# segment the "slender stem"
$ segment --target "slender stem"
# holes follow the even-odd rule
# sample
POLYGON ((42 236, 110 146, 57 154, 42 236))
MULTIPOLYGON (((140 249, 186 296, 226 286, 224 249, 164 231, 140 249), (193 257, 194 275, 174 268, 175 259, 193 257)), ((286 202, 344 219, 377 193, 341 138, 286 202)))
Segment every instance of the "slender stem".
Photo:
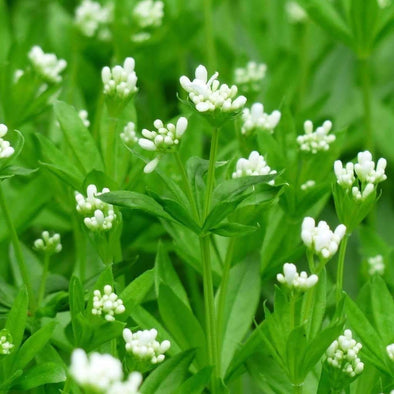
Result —
POLYGON ((213 131, 211 145, 209 163, 208 175, 207 180, 207 185, 205 198, 204 213, 205 220, 210 210, 212 195, 215 179, 215 168, 217 152, 218 148, 219 136, 219 131, 216 127, 213 131))
POLYGON ((295 299, 295 294, 292 292, 290 295, 290 327, 292 330, 295 326, 295 303, 296 297, 295 299))
POLYGON ((211 392, 215 394, 217 381, 220 375, 220 367, 218 359, 217 344, 217 337, 216 320, 214 298, 214 293, 212 275, 210 249, 210 244, 209 237, 200 237, 200 243, 203 271, 204 304, 205 308, 206 329, 207 335, 208 355, 210 364, 214 367, 214 372, 212 375, 211 388, 211 392))
POLYGON ((0 206, 3 211, 5 219, 8 229, 10 233, 11 241, 14 249, 15 255, 22 277, 23 282, 26 287, 28 293, 30 310, 31 314, 34 314, 36 309, 36 302, 33 291, 29 275, 27 269, 20 242, 9 212, 5 197, 3 191, 3 187, 0 181, 0 206))
POLYGON ((116 166, 116 162, 115 164, 116 158, 115 152, 116 146, 116 131, 118 122, 117 118, 111 116, 106 141, 106 167, 108 175, 113 177, 115 172, 116 166))
POLYGON ((177 150, 175 153, 175 158, 180 171, 184 188, 192 208, 193 214, 195 219, 199 224, 200 220, 200 219, 195 199, 188 179, 187 174, 179 153, 177 150))
POLYGON ((359 60, 360 71, 361 73, 362 92, 363 98, 364 116, 365 134, 365 138, 364 142, 365 148, 369 150, 374 155, 374 139, 372 125, 371 93, 370 72, 370 60, 368 56, 359 60))
POLYGON ((235 238, 231 238, 228 246, 227 251, 224 262, 223 271, 219 295, 217 315, 217 330, 219 337, 218 360, 220 366, 221 364, 221 358, 223 342, 223 335, 224 313, 229 281, 231 265, 234 250, 235 238))
POLYGON ((204 8, 205 35, 205 39, 207 44, 207 61, 208 67, 211 72, 217 64, 215 44, 213 30, 212 6, 212 0, 204 0, 203 6, 204 8))
POLYGON ((68 394, 70 393, 71 385, 71 379, 69 378, 67 378, 64 385, 63 389, 63 393, 68 394))
POLYGON ((40 306, 43 300, 45 294, 47 278, 48 274, 50 259, 50 254, 45 252, 44 257, 44 262, 43 269, 40 286, 39 288, 38 299, 38 307, 40 306))
POLYGON ((306 253, 309 269, 311 273, 315 273, 316 268, 315 266, 314 255, 312 250, 308 248, 306 251, 306 253))
POLYGON ((343 285, 343 278, 344 264, 346 251, 348 240, 349 235, 347 233, 344 238, 342 240, 340 245, 339 252, 337 271, 336 292, 336 307, 338 307, 342 295, 343 285))

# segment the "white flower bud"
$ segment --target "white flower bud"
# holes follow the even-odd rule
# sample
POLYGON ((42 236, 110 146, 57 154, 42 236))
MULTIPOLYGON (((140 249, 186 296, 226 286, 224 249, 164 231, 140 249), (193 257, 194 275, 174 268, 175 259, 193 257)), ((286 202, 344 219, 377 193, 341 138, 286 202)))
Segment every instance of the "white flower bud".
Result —
POLYGON ((305 134, 297 136, 297 141, 302 151, 306 151, 315 154, 319 151, 325 151, 329 150, 329 145, 336 139, 335 135, 329 134, 332 127, 331 121, 327 120, 323 123, 323 125, 317 128, 315 132, 313 132, 313 124, 310 120, 306 120, 304 124, 304 128, 305 134))
POLYGON ((124 312, 125 308, 123 302, 113 290, 112 286, 108 285, 104 285, 103 294, 102 296, 100 290, 94 290, 93 295, 93 303, 92 314, 97 315, 104 315, 104 318, 108 321, 114 321, 115 319, 114 315, 120 314, 124 312))
POLYGON ((274 111, 270 114, 264 112, 264 108, 263 104, 259 103, 254 103, 250 109, 246 108, 243 110, 242 117, 243 123, 242 127, 241 132, 246 135, 251 134, 255 130, 266 130, 272 133, 274 129, 278 124, 282 114, 278 111, 274 111))
POLYGON ((291 263, 285 263, 283 267, 283 271, 284 275, 280 273, 276 275, 278 282, 284 284, 291 289, 294 289, 300 291, 305 291, 314 286, 318 281, 318 275, 313 274, 308 277, 306 272, 303 271, 299 274, 295 265, 291 263))
POLYGON ((31 62, 33 67, 37 74, 41 76, 46 82, 51 83, 57 83, 61 82, 62 78, 59 74, 67 67, 67 62, 62 59, 57 59, 56 55, 51 53, 47 54, 38 46, 33 46, 29 52, 28 57, 31 62))

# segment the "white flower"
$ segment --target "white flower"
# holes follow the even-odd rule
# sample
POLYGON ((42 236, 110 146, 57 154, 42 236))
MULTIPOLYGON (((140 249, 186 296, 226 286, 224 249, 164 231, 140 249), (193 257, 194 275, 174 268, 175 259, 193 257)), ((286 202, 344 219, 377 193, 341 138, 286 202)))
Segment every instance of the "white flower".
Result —
POLYGON ((156 340, 157 334, 158 334, 156 329, 145 330, 132 333, 131 330, 127 328, 123 330, 123 337, 126 343, 125 347, 128 352, 141 359, 146 360, 154 364, 161 363, 165 357, 164 353, 171 347, 170 341, 166 340, 162 341, 161 343, 156 340))
POLYGON ((92 311, 91 311, 93 315, 100 315, 104 314, 104 318, 108 321, 114 321, 115 319, 114 315, 120 314, 124 312, 125 308, 123 302, 113 290, 110 285, 105 285, 104 287, 103 296, 99 290, 94 290, 93 305, 92 311))
POLYGON ((82 122, 87 129, 90 125, 90 122, 88 118, 88 112, 85 110, 80 110, 78 113, 78 115, 82 121, 82 122))
POLYGON ((143 0, 136 5, 133 11, 133 16, 137 23, 140 28, 157 27, 161 25, 164 14, 164 3, 161 1, 143 0))
POLYGON ((108 96, 113 96, 119 99, 124 100, 129 98, 136 93, 138 89, 137 89, 136 85, 137 81, 137 76, 134 70, 135 66, 135 60, 131 57, 127 57, 124 62, 123 67, 119 65, 112 67, 112 69, 106 66, 102 69, 102 79, 104 86, 104 94, 108 96))
POLYGON ((304 124, 304 128, 305 134, 297 137, 297 141, 302 151, 306 151, 315 154, 319 151, 325 151, 329 150, 329 145, 336 139, 335 135, 329 133, 332 127, 331 121, 327 120, 319 127, 313 132, 313 125, 312 121, 308 120, 304 124))
POLYGON ((379 254, 377 256, 371 257, 367 259, 368 267, 368 272, 371 276, 375 274, 383 275, 385 270, 385 265, 384 263, 383 256, 379 254))
MULTIPOLYGON (((154 126, 158 131, 152 131, 145 129, 142 130, 142 134, 144 138, 140 138, 138 141, 139 145, 145 150, 150 151, 155 151, 160 153, 164 153, 174 151, 177 147, 181 138, 186 130, 188 125, 188 120, 184 117, 180 117, 175 125, 169 122, 166 126, 160 119, 155 120, 154 126)), ((144 171, 146 173, 152 172, 156 167, 159 161, 159 157, 157 157, 145 166, 144 171)))
POLYGON ((75 24, 84 35, 89 37, 93 37, 97 33, 101 36, 100 32, 107 31, 108 26, 112 19, 112 8, 110 7, 101 6, 98 2, 96 2, 89 0, 85 0, 76 8, 75 15, 75 24))
POLYGON ((342 224, 336 227, 334 232, 331 231, 328 225, 325 221, 320 221, 316 227, 315 224, 315 220, 310 217, 305 217, 302 224, 301 238, 306 246, 325 259, 331 258, 337 251, 340 242, 346 233, 346 227, 342 224))
POLYGON ((7 134, 8 130, 7 126, 4 124, 0 124, 0 159, 4 158, 8 158, 14 154, 14 149, 11 145, 9 141, 3 139, 3 137, 7 134))
POLYGON ((261 63, 257 63, 253 61, 247 63, 246 67, 242 68, 236 68, 234 74, 235 83, 239 85, 249 85, 252 90, 258 90, 260 86, 259 87, 259 83, 265 78, 267 68, 266 64, 261 63))
POLYGON ((142 382, 142 377, 141 373, 137 372, 132 372, 129 376, 127 381, 123 382, 117 382, 112 385, 106 393, 107 394, 140 394, 139 390, 138 389, 142 382))
POLYGON ((34 247, 38 250, 45 252, 43 253, 51 254, 58 253, 62 250, 61 239, 60 234, 56 233, 55 232, 53 236, 50 236, 48 231, 43 231, 40 238, 34 241, 34 247))
POLYGON ((286 4, 285 8, 290 22, 293 23, 300 23, 305 22, 307 18, 307 14, 305 11, 297 2, 293 1, 288 1, 286 4))
POLYGON ((394 361, 394 343, 391 344, 386 347, 386 349, 387 353, 390 359, 394 361))
POLYGON ((89 185, 87 188, 87 197, 83 196, 81 193, 75 192, 75 197, 77 204, 76 209, 81 215, 85 216, 84 221, 85 225, 91 230, 96 231, 106 231, 111 229, 116 218, 116 215, 114 211, 113 206, 102 201, 96 197, 98 194, 110 192, 109 188, 103 188, 101 193, 98 193, 96 185, 89 185))
POLYGON ((344 331, 344 335, 342 335, 330 345, 326 352, 327 356, 327 360, 328 364, 335 368, 339 369, 345 374, 351 377, 354 377, 362 372, 364 368, 364 364, 357 356, 362 347, 361 343, 357 343, 352 337, 352 332, 348 329, 344 331))
POLYGON ((191 82, 188 77, 184 76, 180 77, 180 84, 189 94, 189 98, 194 104, 197 110, 202 113, 207 112, 219 111, 228 113, 229 112, 235 112, 241 109, 246 104, 246 98, 243 96, 237 96, 238 90, 235 85, 229 86, 225 84, 221 84, 217 79, 219 74, 216 71, 213 76, 208 80, 208 74, 207 70, 203 65, 199 65, 196 69, 195 74, 195 79, 191 82))
POLYGON ((123 131, 120 135, 121 138, 126 145, 131 146, 135 145, 138 141, 135 130, 135 123, 133 122, 128 122, 126 126, 124 127, 123 131))
MULTIPOLYGON (((244 158, 239 159, 236 164, 236 170, 232 173, 232 178, 238 178, 246 176, 272 175, 277 173, 276 171, 271 169, 267 164, 263 156, 256 151, 252 151, 250 154, 248 159, 244 158)), ((268 183, 273 186, 274 182, 273 180, 268 183)))
POLYGON ((390 6, 392 2, 391 0, 377 0, 379 7, 383 9, 384 8, 386 8, 390 6))
POLYGON ((55 54, 49 53, 44 53, 40 46, 33 46, 28 55, 34 69, 46 82, 53 83, 58 83, 62 81, 62 78, 60 74, 67 66, 67 62, 63 59, 58 59, 55 54))
POLYGON ((313 180, 308 180, 300 186, 300 189, 304 191, 314 187, 316 184, 317 183, 313 180))
POLYGON ((16 83, 18 82, 20 78, 24 75, 24 70, 20 69, 16 69, 14 73, 14 77, 13 82, 16 83))
POLYGON ((277 275, 277 279, 280 283, 284 284, 290 288, 296 290, 305 291, 310 288, 314 286, 318 281, 318 275, 313 274, 308 277, 307 273, 303 270, 299 275, 297 271, 297 267, 291 263, 285 263, 283 267, 283 271, 284 275, 280 273, 277 275))
POLYGON ((387 162, 384 158, 380 158, 377 163, 375 169, 375 164, 372 158, 372 154, 368 151, 358 153, 356 165, 350 162, 344 167, 340 160, 335 161, 334 166, 334 170, 338 184, 348 191, 351 190, 352 195, 355 200, 363 201, 376 190, 377 184, 387 179, 385 172, 387 162))
POLYGON ((14 343, 13 345, 11 337, 7 329, 4 329, 0 331, 0 355, 6 355, 10 354, 12 349, 14 348, 14 343))
POLYGON ((149 40, 151 38, 151 34, 147 32, 141 32, 134 34, 131 36, 131 40, 134 42, 139 43, 149 40))
POLYGON ((252 109, 245 108, 242 113, 242 117, 243 123, 241 130, 242 134, 250 134, 253 130, 257 129, 266 130, 272 133, 274 129, 278 124, 281 118, 281 112, 276 110, 269 114, 264 112, 264 108, 263 104, 259 103, 254 103, 251 108, 252 109))
POLYGON ((101 393, 107 393, 111 386, 122 380, 123 376, 122 365, 120 361, 108 354, 91 353, 89 357, 83 349, 77 349, 73 351, 71 358, 70 374, 76 382, 85 389, 88 390, 97 391, 101 393))

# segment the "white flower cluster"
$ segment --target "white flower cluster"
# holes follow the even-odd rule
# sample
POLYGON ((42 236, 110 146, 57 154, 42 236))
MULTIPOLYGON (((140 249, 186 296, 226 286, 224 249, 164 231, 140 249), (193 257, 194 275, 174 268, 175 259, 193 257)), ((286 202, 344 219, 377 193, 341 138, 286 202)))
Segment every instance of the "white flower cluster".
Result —
POLYGON ((162 341, 161 343, 156 340, 157 334, 158 334, 156 329, 138 331, 132 334, 131 330, 127 328, 123 330, 123 337, 126 343, 125 347, 128 352, 143 360, 147 360, 153 364, 161 363, 165 358, 164 353, 169 349, 171 345, 170 341, 166 340, 162 341))
POLYGON ((113 96, 121 100, 125 100, 131 97, 138 90, 136 86, 137 80, 137 76, 134 69, 135 67, 135 60, 131 57, 127 57, 124 62, 123 67, 119 65, 114 66, 112 69, 106 65, 102 70, 102 79, 104 86, 104 94, 108 96, 113 96))
POLYGON ((368 267, 368 272, 371 276, 375 274, 383 275, 385 270, 385 265, 384 263, 383 256, 379 254, 377 256, 371 257, 367 259, 368 267))
POLYGON ((34 241, 34 245, 35 249, 36 249, 43 252, 47 254, 52 254, 59 253, 62 249, 61 239, 60 234, 56 233, 52 236, 50 236, 48 231, 43 231, 41 235, 41 238, 37 239, 34 241))
POLYGON ((0 331, 0 354, 6 355, 10 354, 12 349, 14 348, 14 344, 11 342, 8 334, 8 330, 4 329, 0 331))
POLYGON ((329 259, 337 252, 339 244, 346 233, 346 226, 342 224, 338 225, 333 233, 325 221, 320 221, 316 227, 315 224, 315 220, 310 217, 305 217, 302 224, 301 238, 306 246, 325 259, 329 259))
POLYGON ((303 271, 299 274, 295 265, 291 263, 285 263, 283 267, 283 274, 281 273, 277 274, 277 281, 287 286, 291 289, 302 291, 305 291, 314 286, 315 286, 318 281, 318 275, 313 274, 308 277, 307 272, 303 271))
POLYGON ((106 394, 110 393, 115 394, 120 393, 139 394, 138 390, 142 380, 142 375, 137 372, 132 372, 128 377, 127 381, 123 382, 123 374, 122 365, 120 361, 108 354, 93 353, 88 356, 83 349, 75 349, 72 354, 71 359, 70 374, 77 384, 86 390, 102 394, 106 394))
MULTIPOLYGON (((236 164, 236 170, 232 173, 232 178, 238 178, 246 176, 251 176, 272 175, 277 173, 276 171, 271 169, 265 161, 264 156, 260 155, 258 151, 252 151, 249 156, 248 159, 244 158, 239 159, 236 164)), ((268 183, 272 186, 274 183, 274 179, 268 183)))
POLYGON ((235 83, 239 85, 248 85, 254 90, 259 90, 259 84, 265 77, 267 68, 266 64, 260 63, 256 63, 255 61, 251 61, 247 63, 246 67, 242 68, 236 68, 234 74, 235 83))
POLYGON ((161 25, 164 14, 164 4, 162 1, 144 0, 136 5, 133 11, 133 16, 136 22, 140 28, 157 27, 161 25))
POLYGON ((300 189, 304 191, 309 190, 307 189, 313 188, 316 184, 317 183, 313 180, 308 180, 300 186, 300 189))
POLYGON ((270 114, 264 112, 264 108, 263 104, 259 103, 254 103, 251 108, 245 108, 242 113, 242 117, 243 123, 241 130, 242 134, 246 135, 250 134, 253 130, 257 129, 266 130, 272 133, 274 129, 278 124, 281 118, 281 113, 277 109, 270 114))
POLYGON ((372 159, 372 155, 368 150, 363 152, 359 152, 357 158, 358 162, 355 164, 349 162, 344 166, 340 160, 335 161, 334 166, 334 171, 339 185, 348 190, 351 189, 354 199, 361 201, 366 199, 376 188, 377 184, 387 179, 385 172, 387 162, 385 158, 380 158, 377 163, 375 169, 375 164, 372 159))
POLYGON ((285 6, 288 17, 290 22, 293 23, 301 23, 305 22, 307 18, 307 14, 305 11, 297 2, 293 1, 288 1, 285 6))
POLYGON ((394 343, 391 344, 386 347, 386 350, 389 357, 393 362, 394 360, 394 343))
POLYGON ((14 152, 14 148, 11 146, 9 141, 3 139, 3 137, 7 134, 8 130, 7 126, 4 124, 0 124, 0 159, 5 158, 12 156, 14 152))
POLYGON ((138 137, 136 136, 135 127, 135 123, 133 122, 128 122, 121 133, 120 136, 122 140, 126 145, 131 146, 135 145, 138 141, 138 137))
POLYGON ((100 290, 94 290, 93 304, 92 313, 94 315, 100 315, 104 314, 105 320, 110 321, 114 321, 115 319, 114 315, 120 314, 125 312, 125 308, 123 302, 113 290, 109 284, 104 286, 103 294, 101 294, 100 290))
POLYGON ((325 121, 322 126, 318 127, 314 132, 313 129, 313 125, 312 121, 308 120, 304 122, 304 128, 305 134, 297 137, 297 141, 302 151, 306 151, 315 154, 320 151, 325 151, 329 150, 330 144, 336 139, 335 135, 329 133, 332 127, 332 122, 328 120, 325 121))
POLYGON ((191 82, 188 77, 184 76, 180 77, 180 85, 189 93, 189 97, 199 112, 211 112, 215 111, 228 112, 234 112, 239 110, 246 104, 246 97, 242 96, 236 97, 238 90, 234 84, 230 87, 226 84, 222 84, 217 80, 218 72, 215 72, 213 76, 208 80, 208 74, 207 70, 203 65, 199 65, 196 69, 195 74, 195 79, 191 82))
POLYGON ((87 197, 83 196, 81 193, 75 192, 75 197, 77 204, 76 209, 81 215, 85 216, 84 221, 85 225, 91 230, 96 231, 106 231, 111 229, 116 218, 116 215, 112 205, 104 202, 97 198, 96 196, 102 193, 106 193, 110 191, 108 188, 103 188, 99 194, 95 185, 89 185, 87 188, 87 197))
POLYGON ((35 71, 47 82, 52 83, 57 83, 61 82, 62 78, 60 74, 67 66, 67 62, 63 59, 58 59, 55 54, 49 53, 44 53, 41 47, 37 46, 33 46, 28 54, 29 59, 31 62, 35 71))
POLYGON ((90 122, 88 118, 88 112, 85 110, 80 110, 78 113, 79 118, 83 121, 82 122, 87 129, 90 125, 90 122))
MULTIPOLYGON (((152 131, 145 129, 142 130, 142 135, 146 138, 140 138, 138 141, 139 145, 145 150, 150 151, 155 151, 165 153, 174 150, 179 143, 181 138, 186 130, 188 123, 187 119, 184 117, 180 117, 175 125, 169 122, 165 127, 162 121, 158 119, 154 121, 154 126, 158 131, 152 131)), ((144 171, 146 173, 152 172, 156 167, 159 161, 159 157, 156 157, 145 166, 144 171)))
POLYGON ((84 35, 88 37, 93 37, 97 33, 100 38, 103 38, 109 34, 108 27, 109 24, 112 20, 112 8, 108 6, 103 6, 99 3, 91 0, 85 0, 76 8, 75 15, 75 24, 84 35))
POLYGON ((343 373, 347 374, 351 377, 354 377, 362 372, 364 368, 364 364, 357 356, 362 347, 361 343, 357 343, 352 337, 352 331, 348 329, 344 331, 344 335, 342 335, 330 345, 326 352, 327 356, 327 360, 328 364, 335 368, 341 369, 343 373))

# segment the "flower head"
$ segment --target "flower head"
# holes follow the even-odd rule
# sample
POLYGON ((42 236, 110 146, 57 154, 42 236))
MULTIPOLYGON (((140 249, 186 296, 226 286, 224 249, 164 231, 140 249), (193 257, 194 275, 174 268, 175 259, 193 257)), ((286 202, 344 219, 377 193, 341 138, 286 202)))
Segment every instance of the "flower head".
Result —
MULTIPOLYGON (((248 159, 242 158, 237 161, 236 168, 235 172, 233 172, 232 177, 234 178, 238 178, 246 176, 250 176, 273 175, 277 173, 277 172, 269 167, 264 158, 265 157, 261 155, 256 151, 252 151, 250 154, 248 159)), ((269 184, 273 184, 273 181, 270 181, 269 184)))
POLYGON ((313 180, 308 180, 300 186, 300 189, 304 191, 305 191, 312 188, 316 185, 316 182, 313 180))
POLYGON ((78 28, 85 36, 89 37, 93 37, 97 33, 100 38, 107 35, 108 31, 108 26, 112 19, 112 8, 108 6, 103 6, 99 3, 91 0, 85 0, 76 8, 75 15, 75 23, 78 28))
POLYGON ((160 343, 156 339, 158 333, 156 329, 145 330, 132 333, 131 330, 126 328, 123 332, 123 337, 126 343, 126 351, 143 360, 146 360, 153 364, 159 363, 163 361, 165 357, 164 353, 169 349, 171 345, 169 340, 165 340, 160 343))
POLYGON ((58 83, 62 81, 62 78, 60 74, 67 66, 67 62, 63 59, 58 59, 55 54, 49 53, 44 53, 40 46, 33 46, 28 55, 28 57, 31 62, 34 69, 38 75, 48 83, 58 83))
POLYGON ((394 343, 391 344, 386 347, 386 350, 389 357, 393 362, 394 360, 394 343))
POLYGON ((144 0, 138 3, 135 7, 133 11, 133 16, 137 24, 141 28, 145 28, 158 27, 162 24, 162 20, 164 15, 164 4, 162 1, 144 0))
POLYGON ((342 335, 330 345, 326 352, 327 356, 327 363, 331 366, 335 368, 339 369, 346 375, 352 378, 361 373, 364 369, 364 365, 358 357, 358 354, 362 347, 361 343, 357 343, 352 337, 352 332, 348 329, 344 331, 344 335, 342 335))
POLYGON ((108 321, 114 321, 115 319, 114 315, 120 314, 124 312, 125 308, 123 302, 113 290, 109 284, 104 286, 103 294, 101 294, 100 290, 94 290, 93 304, 92 313, 94 315, 100 315, 104 314, 104 318, 108 321))
POLYGON ((9 141, 3 139, 3 137, 7 134, 8 130, 7 126, 4 124, 0 124, 0 159, 5 158, 7 158, 13 155, 15 151, 13 147, 11 145, 9 141))
POLYGON ((226 84, 222 84, 217 80, 218 72, 215 72, 213 76, 208 79, 208 73, 206 68, 202 65, 197 67, 195 74, 195 79, 191 82, 188 77, 184 76, 180 77, 180 85, 189 93, 189 97, 195 106, 196 110, 202 113, 210 113, 214 112, 233 113, 239 111, 246 104, 246 98, 243 96, 236 97, 238 92, 237 86, 233 85, 230 87, 226 84))
POLYGON ((88 118, 88 112, 85 110, 80 110, 78 113, 79 118, 83 121, 82 122, 87 129, 90 125, 90 122, 88 118))
POLYGON ((124 62, 123 66, 117 65, 111 68, 106 65, 102 70, 102 79, 104 86, 104 94, 111 97, 116 98, 120 100, 126 100, 132 97, 138 90, 136 86, 137 80, 137 76, 134 69, 135 67, 135 60, 131 57, 127 57, 124 62))
POLYGON ((367 259, 368 267, 368 272, 371 276, 375 274, 383 275, 385 270, 385 266, 383 258, 383 256, 379 254, 378 255, 371 257, 367 259))
POLYGON ((128 122, 126 126, 123 128, 123 132, 120 135, 120 136, 122 140, 127 146, 131 146, 135 145, 138 141, 135 130, 135 123, 133 122, 128 122))
POLYGON ((266 64, 261 63, 257 63, 253 61, 249 61, 244 68, 236 68, 234 74, 234 79, 236 84, 242 86, 240 87, 248 88, 255 91, 259 90, 260 86, 260 82, 265 78, 267 68, 266 64))
POLYGON ((291 263, 285 263, 283 267, 283 274, 281 273, 277 274, 277 279, 280 283, 284 284, 291 289, 293 289, 301 291, 305 291, 314 286, 318 281, 318 275, 313 274, 308 277, 307 272, 303 271, 299 274, 295 265, 291 263))
POLYGON ((14 344, 12 343, 12 339, 11 335, 7 329, 4 329, 0 330, 0 355, 9 355, 14 347, 14 344))
POLYGON ((48 231, 43 231, 41 235, 41 238, 37 239, 34 241, 34 245, 35 249, 36 249, 43 252, 47 254, 53 254, 58 253, 62 250, 61 239, 60 234, 56 233, 53 234, 53 236, 50 236, 48 231))
POLYGON ((75 191, 75 197, 77 204, 76 209, 81 215, 85 216, 84 221, 85 225, 91 230, 96 231, 109 231, 113 226, 116 216, 112 205, 104 202, 97 198, 96 196, 100 194, 109 192, 109 188, 103 188, 99 194, 95 185, 89 185, 87 188, 87 197, 75 191))
POLYGON ((342 224, 336 227, 335 231, 333 233, 325 221, 320 221, 316 227, 315 224, 315 220, 309 216, 303 219, 301 237, 305 245, 315 253, 325 259, 331 258, 337 251, 340 242, 346 233, 346 227, 342 224))
POLYGON ((106 393, 107 394, 140 394, 139 389, 140 384, 141 385, 142 381, 142 377, 141 373, 137 372, 131 372, 127 380, 123 382, 117 382, 112 385, 106 393))
POLYGON ((301 23, 305 22, 307 18, 307 14, 303 8, 295 1, 287 1, 285 8, 290 22, 293 23, 301 23))
POLYGON ((281 117, 281 113, 276 110, 269 114, 264 112, 264 108, 263 104, 259 103, 254 103, 251 108, 245 108, 242 113, 242 119, 243 123, 241 131, 243 135, 248 135, 257 129, 270 131, 268 132, 273 133, 274 128, 278 125, 281 117))
POLYGON ((329 133, 332 127, 331 121, 327 120, 319 127, 313 132, 313 125, 312 121, 308 120, 304 124, 304 128, 305 134, 297 137, 297 141, 302 151, 311 152, 313 155, 320 151, 325 151, 329 150, 330 144, 335 141, 336 138, 335 135, 329 133))

